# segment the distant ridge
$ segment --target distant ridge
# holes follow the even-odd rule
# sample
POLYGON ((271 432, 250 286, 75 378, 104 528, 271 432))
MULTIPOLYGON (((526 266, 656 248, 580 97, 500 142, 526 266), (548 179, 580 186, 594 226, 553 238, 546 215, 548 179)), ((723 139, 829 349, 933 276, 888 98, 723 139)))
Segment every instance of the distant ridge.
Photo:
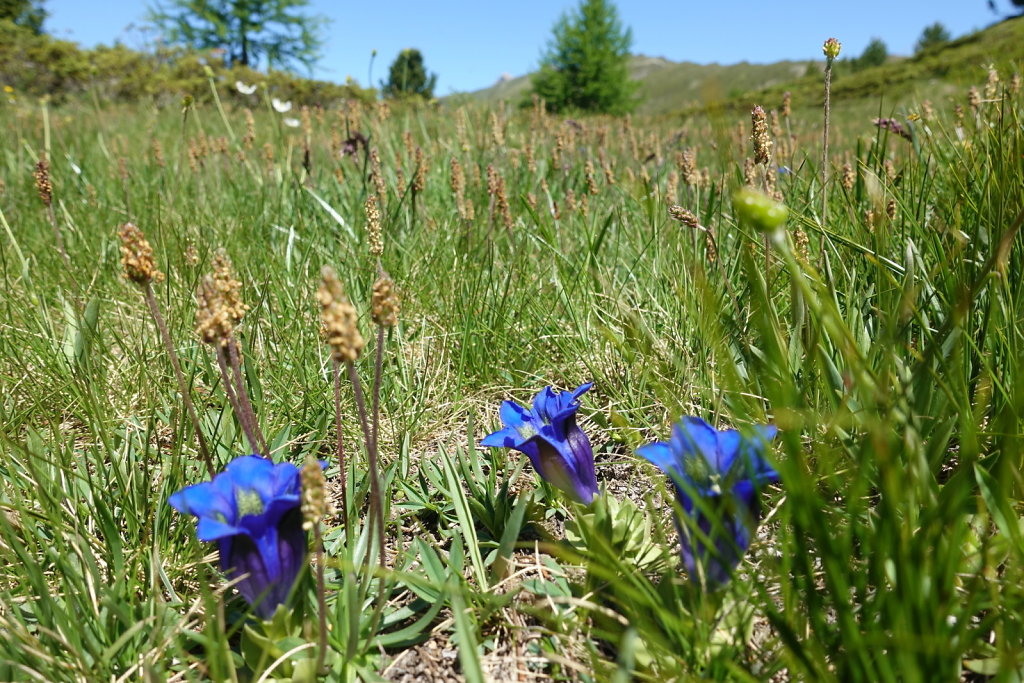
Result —
MULTIPOLYGON (((767 64, 738 63, 729 65, 676 62, 660 57, 637 55, 631 57, 629 67, 632 77, 642 82, 639 92, 643 99, 637 113, 655 115, 692 112, 713 107, 737 109, 749 108, 753 103, 781 101, 782 91, 792 90, 794 100, 804 106, 820 103, 822 88, 820 71, 823 61, 783 61, 767 64)), ((910 57, 892 57, 883 65, 853 73, 842 59, 837 67, 832 90, 833 100, 902 96, 918 89, 933 97, 944 91, 935 87, 958 88, 983 80, 985 67, 993 63, 1007 79, 1024 64, 1024 17, 1012 17, 976 32, 955 39, 944 45, 910 57)), ((463 95, 487 102, 506 101, 517 102, 529 88, 530 75, 503 80, 490 87, 463 95)))
MULTIPOLYGON (((725 99, 753 89, 790 81, 804 74, 807 68, 807 62, 785 61, 769 64, 752 64, 744 62, 732 65, 698 64, 691 62, 674 62, 662 57, 636 55, 631 57, 629 66, 631 77, 641 82, 640 95, 644 98, 637 113, 660 114, 680 109, 708 99, 725 99)), ((501 79, 490 87, 468 93, 471 97, 487 102, 503 100, 517 102, 529 88, 530 74, 516 77, 501 79)))

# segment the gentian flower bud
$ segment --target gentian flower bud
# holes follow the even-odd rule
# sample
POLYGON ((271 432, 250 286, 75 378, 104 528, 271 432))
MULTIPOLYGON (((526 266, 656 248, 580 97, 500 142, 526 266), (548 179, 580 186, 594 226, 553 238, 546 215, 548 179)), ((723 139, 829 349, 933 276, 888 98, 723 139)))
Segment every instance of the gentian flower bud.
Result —
POLYGON ((534 397, 532 409, 528 410, 512 401, 504 401, 499 412, 504 428, 485 437, 480 443, 485 446, 512 448, 526 454, 541 477, 577 501, 586 504, 592 503, 598 492, 594 467, 593 450, 586 435, 576 423, 576 413, 579 408, 578 398, 593 386, 587 383, 570 392, 554 392, 549 385, 534 397))
POLYGON ((657 442, 640 448, 637 452, 671 477, 682 512, 691 519, 687 525, 678 523, 683 563, 691 580, 713 587, 726 584, 749 546, 760 519, 759 491, 768 484, 779 481, 779 475, 764 457, 764 451, 777 430, 773 425, 756 427, 751 435, 744 435, 735 430, 716 430, 698 417, 686 417, 674 426, 669 442, 657 442))
POLYGON ((218 542, 221 568, 230 579, 241 578, 235 586, 261 618, 268 619, 286 599, 306 559, 307 542, 300 505, 300 473, 297 467, 289 463, 274 464, 268 459, 255 455, 237 457, 211 481, 187 487, 169 497, 169 504, 180 512, 194 515, 198 518, 197 537, 203 542, 218 542))

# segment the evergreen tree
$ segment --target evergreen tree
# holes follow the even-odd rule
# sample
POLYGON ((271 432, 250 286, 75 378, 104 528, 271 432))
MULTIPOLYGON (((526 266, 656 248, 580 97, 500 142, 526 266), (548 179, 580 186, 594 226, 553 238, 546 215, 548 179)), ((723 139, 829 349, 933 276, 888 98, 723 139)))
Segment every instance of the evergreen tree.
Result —
POLYGON ((616 114, 626 113, 634 108, 639 101, 635 96, 639 83, 629 79, 628 67, 629 49, 632 43, 631 30, 623 28, 616 7, 608 0, 583 0, 574 11, 563 15, 555 24, 552 37, 542 56, 540 69, 532 78, 531 92, 543 99, 550 110, 558 112, 575 110, 616 114))
POLYGON ((170 9, 156 8, 149 17, 164 33, 169 42, 200 49, 222 48, 227 50, 227 63, 255 67, 264 59, 269 67, 286 68, 298 63, 310 69, 319 56, 321 44, 318 29, 326 20, 321 17, 307 16, 298 12, 309 4, 309 0, 172 0, 170 9))
POLYGON ((942 23, 937 22, 925 28, 915 46, 915 53, 919 53, 946 43, 951 40, 951 35, 942 23))
POLYGON ((385 96, 398 98, 412 96, 420 96, 426 99, 432 99, 437 78, 437 74, 427 74, 422 54, 418 49, 409 48, 401 51, 390 67, 388 81, 381 83, 385 96))
POLYGON ((865 48, 861 55, 853 61, 855 70, 860 70, 884 64, 888 57, 888 50, 886 45, 880 38, 873 38, 865 48))
POLYGON ((41 0, 0 0, 0 20, 8 20, 19 26, 27 29, 37 35, 41 34, 43 25, 47 12, 43 9, 41 0))

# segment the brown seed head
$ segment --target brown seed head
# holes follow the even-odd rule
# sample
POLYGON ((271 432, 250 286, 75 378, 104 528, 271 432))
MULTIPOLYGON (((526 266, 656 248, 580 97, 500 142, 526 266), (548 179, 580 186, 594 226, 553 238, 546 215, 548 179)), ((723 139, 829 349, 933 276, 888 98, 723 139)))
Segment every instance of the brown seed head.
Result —
POLYGON ((754 160, 750 158, 746 158, 744 161, 743 176, 745 185, 748 186, 753 187, 755 183, 755 164, 754 160))
POLYGON ((665 200, 667 204, 674 205, 677 200, 677 193, 676 193, 679 181, 678 174, 673 170, 668 173, 666 180, 665 200))
POLYGON ((794 230, 793 237, 797 256, 802 262, 807 263, 809 262, 809 239, 807 234, 802 229, 798 228, 794 230))
POLYGON ((40 158, 37 162, 35 167, 34 176, 37 192, 41 200, 48 208, 52 204, 53 188, 49 173, 49 164, 46 158, 40 158))
POLYGON ((415 162, 415 169, 412 187, 413 191, 417 193, 422 193, 425 187, 427 168, 427 161, 421 147, 417 146, 415 150, 414 160, 415 162))
POLYGON ((980 95, 977 86, 973 86, 969 89, 967 98, 969 106, 974 110, 977 111, 980 105, 980 95))
POLYGON ((697 217, 693 212, 678 205, 669 206, 668 213, 671 218, 688 227, 695 228, 699 228, 699 221, 697 217))
POLYGON ((162 147, 160 140, 154 137, 152 140, 151 149, 151 154, 153 162, 158 166, 162 168, 165 167, 166 163, 162 147))
POLYGON ((242 141, 245 149, 251 149, 256 137, 256 133, 254 116, 252 112, 248 107, 244 111, 246 126, 246 132, 242 141))
POLYGON ((225 307, 216 283, 211 275, 206 275, 201 279, 196 294, 197 303, 196 324, 196 331, 204 343, 226 345, 234 328, 232 317, 225 307))
POLYGON ((598 194, 598 189, 595 178, 595 168, 592 160, 588 158, 585 164, 585 177, 589 194, 594 195, 598 194))
POLYGON ((213 261, 213 280, 217 288, 223 310, 228 315, 233 327, 239 324, 249 308, 242 300, 241 292, 242 286, 235 274, 232 263, 225 250, 221 249, 216 250, 213 261))
POLYGON ((386 188, 381 166, 381 162, 379 154, 376 148, 372 148, 370 153, 371 179, 374 185, 378 201, 383 206, 386 196, 386 188))
POLYGON ((400 302, 393 281, 386 272, 381 274, 373 284, 371 303, 371 317, 376 324, 386 327, 394 327, 397 323, 397 316, 400 310, 400 302))
POLYGON ((367 222, 367 229, 370 255, 379 257, 383 251, 381 220, 381 215, 377 205, 378 201, 377 197, 373 195, 368 195, 364 206, 367 222))
POLYGON ((118 233, 121 241, 122 263, 124 270, 124 276, 137 284, 144 286, 155 280, 159 282, 163 280, 164 276, 155 266, 152 247, 138 227, 129 222, 122 225, 118 233))
POLYGON ((308 452, 300 475, 301 487, 301 511, 303 518, 303 529, 310 530, 320 523, 325 516, 333 513, 331 504, 326 494, 326 483, 322 468, 315 455, 308 452))
POLYGON ((505 146, 505 135, 504 126, 500 118, 496 112, 492 111, 490 115, 490 122, 493 142, 496 147, 501 148, 505 146))
POLYGON ((780 112, 780 115, 785 118, 789 117, 791 113, 791 93, 787 91, 783 93, 782 100, 782 104, 780 112))
POLYGON ((761 106, 755 106, 751 112, 752 130, 751 138, 754 146, 754 159, 755 163, 766 165, 770 164, 772 143, 768 134, 768 127, 766 114, 761 106))
POLYGON ((340 281, 332 268, 325 266, 321 272, 321 282, 317 295, 321 308, 321 318, 326 339, 332 350, 332 357, 340 363, 354 362, 359 356, 364 346, 364 341, 358 329, 356 311, 346 298, 340 281))
POLYGON ((184 259, 187 264, 191 266, 195 266, 198 265, 200 258, 198 250, 194 243, 190 243, 185 250, 184 255, 184 259))
POLYGON ((883 163, 883 169, 885 174, 887 178, 890 182, 894 182, 897 177, 897 171, 895 166, 891 159, 885 159, 883 163))
POLYGON ((994 66, 990 65, 988 69, 987 79, 984 92, 986 100, 995 100, 999 91, 999 85, 1000 81, 998 73, 994 66))
POLYGON ((697 169, 696 152, 691 148, 685 148, 677 159, 677 163, 683 183, 689 187, 697 185, 699 181, 699 177, 697 169))
POLYGON ((856 180, 856 176, 852 166, 848 161, 842 166, 841 184, 844 189, 848 191, 852 191, 856 180))

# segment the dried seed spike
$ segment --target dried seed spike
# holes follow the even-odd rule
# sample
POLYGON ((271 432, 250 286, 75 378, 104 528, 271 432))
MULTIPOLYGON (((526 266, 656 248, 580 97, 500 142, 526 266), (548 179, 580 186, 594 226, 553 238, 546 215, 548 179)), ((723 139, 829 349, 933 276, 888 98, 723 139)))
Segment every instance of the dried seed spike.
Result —
POLYGON ((370 255, 379 257, 383 251, 381 224, 381 215, 377 205, 379 199, 374 195, 368 195, 364 205, 364 209, 367 220, 367 229, 370 255))
POLYGON ((697 228, 699 225, 699 220, 693 212, 686 209, 681 206, 674 205, 669 207, 668 212, 670 217, 678 222, 691 228, 697 228))
POLYGON ((371 304, 371 317, 375 323, 384 327, 394 327, 397 323, 397 316, 400 310, 400 303, 393 280, 386 272, 382 273, 373 284, 371 304))
POLYGON ((766 165, 770 164, 772 143, 769 138, 766 114, 761 106, 755 106, 751 112, 752 130, 751 140, 753 141, 754 149, 754 159, 755 163, 766 165))
POLYGON ((231 322, 232 328, 240 323, 249 308, 243 301, 241 295, 241 284, 235 276, 233 265, 225 250, 221 248, 215 252, 213 263, 213 279, 221 301, 220 305, 231 322))
POLYGON ((46 158, 42 157, 37 162, 35 167, 34 176, 37 192, 41 200, 45 206, 50 206, 52 202, 53 190, 52 182, 49 175, 49 164, 46 158))
POLYGON ((300 477, 301 485, 301 503, 300 507, 303 518, 303 528, 309 530, 321 522, 323 518, 333 512, 330 502, 326 495, 326 482, 321 465, 314 455, 310 453, 306 456, 300 477))
POLYGON ((122 225, 119 230, 122 256, 121 262, 124 268, 124 277, 140 285, 144 286, 154 281, 161 282, 165 276, 156 268, 151 246, 140 229, 131 222, 122 225))
POLYGON ((326 338, 332 349, 333 357, 339 362, 355 362, 364 347, 364 341, 358 329, 356 311, 344 296, 342 285, 335 271, 326 265, 321 272, 321 283, 317 294, 321 309, 321 317, 326 338))
POLYGON ((211 276, 205 275, 200 281, 196 294, 197 303, 196 322, 196 330, 201 339, 207 344, 226 344, 228 337, 233 329, 230 316, 226 314, 216 283, 211 276))

